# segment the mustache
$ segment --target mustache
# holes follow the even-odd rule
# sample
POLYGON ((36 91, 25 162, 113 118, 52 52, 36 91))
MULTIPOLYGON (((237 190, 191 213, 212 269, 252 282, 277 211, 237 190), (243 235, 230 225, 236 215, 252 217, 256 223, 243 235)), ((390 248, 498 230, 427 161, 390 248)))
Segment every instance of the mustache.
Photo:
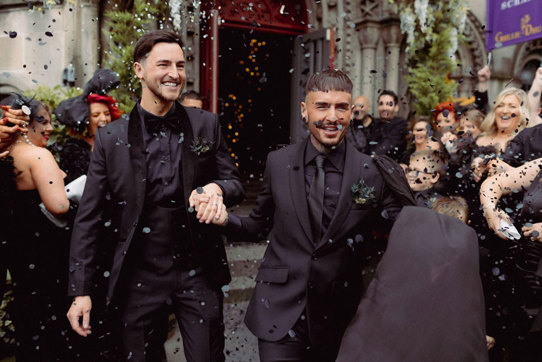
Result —
MULTIPOLYGON (((325 125, 323 121, 321 120, 313 122, 313 123, 316 127, 317 128, 321 129, 324 128, 325 125)), ((343 129, 343 125, 339 124, 335 125, 337 126, 338 130, 342 130, 343 129)), ((328 124, 330 124, 329 122, 328 124)))

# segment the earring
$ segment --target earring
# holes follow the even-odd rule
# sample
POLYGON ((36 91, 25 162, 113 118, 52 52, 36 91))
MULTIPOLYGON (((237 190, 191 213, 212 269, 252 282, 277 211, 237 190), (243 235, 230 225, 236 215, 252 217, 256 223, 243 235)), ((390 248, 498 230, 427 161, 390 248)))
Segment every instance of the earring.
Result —
POLYGON ((306 122, 306 118, 304 117, 302 117, 302 120, 305 124, 306 122))

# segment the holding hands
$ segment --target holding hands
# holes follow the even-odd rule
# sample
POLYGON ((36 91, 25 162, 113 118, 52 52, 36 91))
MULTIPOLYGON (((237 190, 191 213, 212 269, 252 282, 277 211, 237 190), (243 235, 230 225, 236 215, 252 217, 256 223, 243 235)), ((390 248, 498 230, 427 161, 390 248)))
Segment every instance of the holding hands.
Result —
POLYGON ((201 223, 205 222, 207 224, 211 223, 219 225, 224 224, 227 217, 226 208, 223 201, 222 189, 215 183, 210 183, 202 187, 199 187, 193 190, 189 198, 190 207, 194 209, 197 213, 196 217, 201 223))

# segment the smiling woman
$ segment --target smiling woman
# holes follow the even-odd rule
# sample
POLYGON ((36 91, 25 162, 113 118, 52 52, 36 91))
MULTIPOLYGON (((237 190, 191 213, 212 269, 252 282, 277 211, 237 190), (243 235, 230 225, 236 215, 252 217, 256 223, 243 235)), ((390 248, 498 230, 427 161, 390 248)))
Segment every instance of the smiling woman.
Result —
POLYGON ((18 344, 16 352, 16 360, 67 360, 68 344, 61 331, 68 326, 59 317, 64 313, 67 285, 65 281, 67 266, 68 238, 63 236, 64 231, 53 226, 40 210, 38 205, 42 203, 49 212, 56 215, 68 213, 70 204, 64 189, 64 174, 60 169, 52 155, 45 147, 52 130, 48 108, 40 102, 17 95, 13 95, 2 102, 11 106, 19 104, 31 111, 27 134, 20 133, 8 151, 13 158, 16 175, 15 181, 17 189, 10 226, 13 237, 8 246, 9 260, 7 265, 13 280, 15 300, 13 318, 18 344))
POLYGON ((491 110, 480 126, 483 133, 477 138, 476 143, 479 146, 496 146, 501 152, 505 149, 508 142, 526 127, 529 119, 533 119, 530 113, 529 101, 525 92, 517 88, 507 88, 499 93, 491 110))

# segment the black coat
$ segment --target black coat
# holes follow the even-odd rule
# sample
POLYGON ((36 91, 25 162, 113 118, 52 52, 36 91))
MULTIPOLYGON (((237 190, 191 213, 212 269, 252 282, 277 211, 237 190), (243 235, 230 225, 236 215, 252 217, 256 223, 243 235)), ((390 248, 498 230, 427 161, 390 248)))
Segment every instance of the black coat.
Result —
POLYGON ((313 240, 305 186, 304 159, 305 141, 270 153, 267 159, 263 189, 258 197, 256 206, 248 217, 234 220, 230 224, 230 228, 255 237, 263 231, 272 226, 267 249, 256 278, 257 283, 246 315, 245 322, 254 335, 268 341, 277 341, 286 335, 306 309, 311 343, 337 343, 348 322, 354 313, 362 293, 362 245, 374 225, 373 219, 379 216, 385 207, 391 220, 401 209, 394 194, 389 191, 377 167, 369 156, 360 153, 347 142, 341 190, 335 212, 326 231, 320 240, 313 240), (352 185, 356 184, 363 180, 368 187, 374 187, 372 199, 363 204, 355 204, 351 190, 352 185))
POLYGON ((453 362, 474 361, 481 362, 489 360, 485 339, 484 298, 479 273, 477 236, 475 231, 457 219, 420 207, 404 207, 391 231, 386 252, 379 265, 375 276, 361 302, 354 318, 345 333, 337 361, 344 362, 389 362, 410 361, 425 362, 442 361, 453 362))
MULTIPOLYGON (((97 131, 85 188, 76 218, 71 241, 69 279, 69 296, 89 295, 92 288, 97 243, 101 227, 106 220, 102 219, 108 193, 115 208, 108 213, 112 216, 112 223, 109 227, 115 234, 116 245, 109 279, 108 298, 112 298, 126 256, 130 254, 130 246, 142 212, 145 197, 146 179, 146 165, 145 150, 140 117, 135 106, 128 119, 120 119, 97 131)), ((244 195, 238 171, 228 152, 220 127, 217 115, 192 108, 185 108, 178 104, 176 109, 185 109, 189 122, 182 122, 182 130, 184 134, 181 161, 185 205, 189 205, 188 199, 193 189, 211 182, 217 183, 224 191, 224 203, 229 206, 239 203, 244 195), (198 155, 191 150, 192 141, 198 137, 214 142, 211 150, 198 155)), ((210 282, 217 286, 228 284, 231 279, 228 268, 224 246, 217 227, 201 224, 195 218, 195 214, 187 211, 187 224, 191 240, 210 282)))

